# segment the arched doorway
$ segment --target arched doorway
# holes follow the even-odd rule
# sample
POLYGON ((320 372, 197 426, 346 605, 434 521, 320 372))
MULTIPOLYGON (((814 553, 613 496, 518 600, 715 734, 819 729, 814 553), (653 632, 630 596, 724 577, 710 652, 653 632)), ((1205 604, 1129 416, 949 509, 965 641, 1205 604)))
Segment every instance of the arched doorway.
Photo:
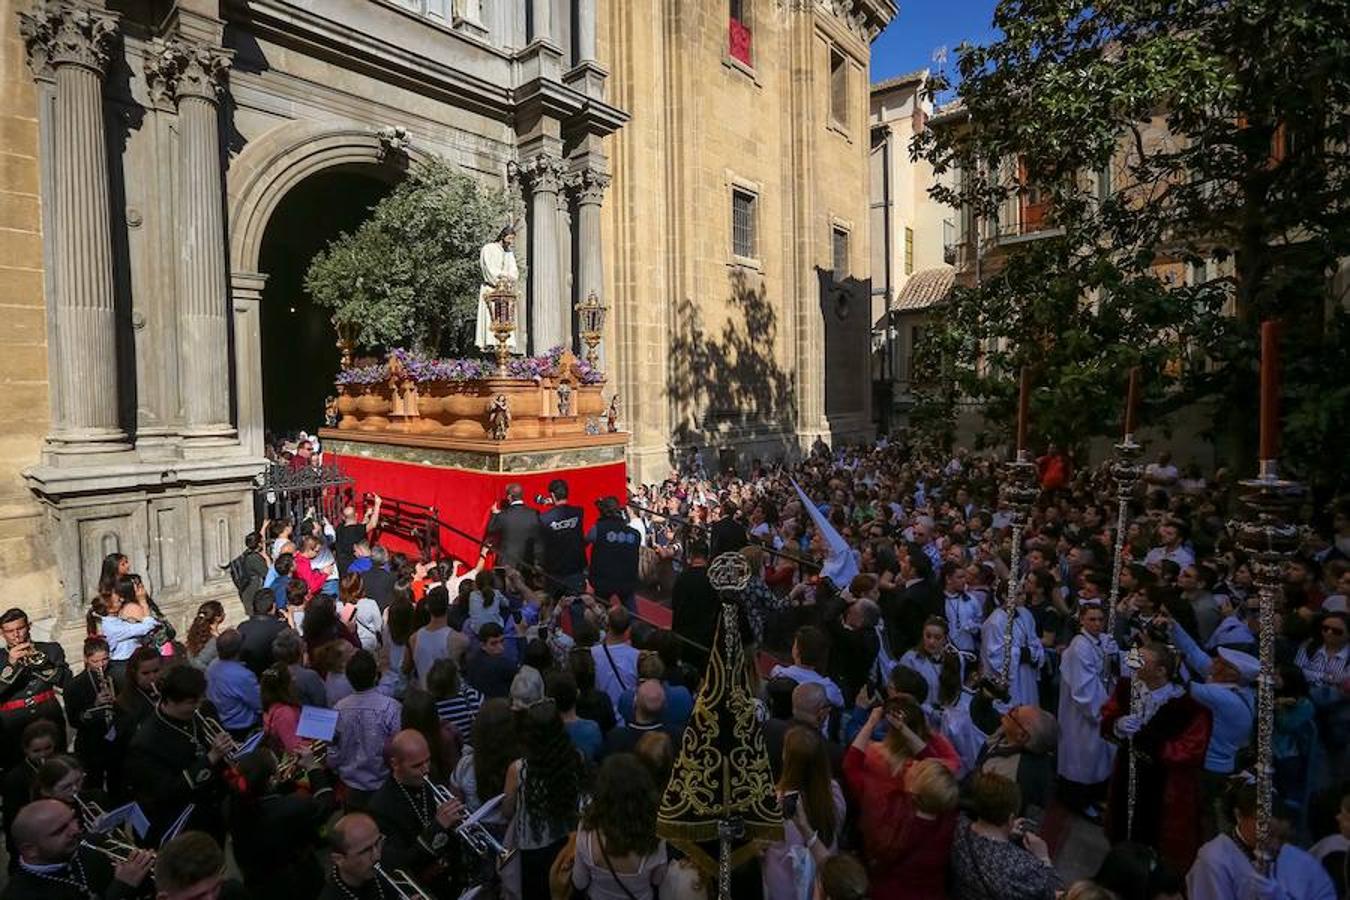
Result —
POLYGON ((267 278, 260 305, 262 397, 265 429, 276 437, 304 430, 311 432, 323 425, 324 399, 334 393, 333 380, 340 361, 329 310, 315 305, 304 288, 305 275, 314 256, 342 233, 354 231, 368 217, 370 208, 390 192, 398 170, 388 166, 343 163, 311 174, 287 191, 269 217, 259 247, 259 269, 267 278))

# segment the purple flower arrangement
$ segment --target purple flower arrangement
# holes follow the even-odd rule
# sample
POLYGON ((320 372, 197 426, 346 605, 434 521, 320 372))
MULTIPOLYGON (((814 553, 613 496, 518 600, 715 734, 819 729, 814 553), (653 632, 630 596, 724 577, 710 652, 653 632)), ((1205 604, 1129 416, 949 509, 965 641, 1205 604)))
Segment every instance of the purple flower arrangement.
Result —
MULTIPOLYGON (((337 385, 364 386, 381 383, 389 378, 389 363, 396 360, 409 379, 418 384, 441 382, 449 383, 470 381, 490 377, 495 373, 495 365, 488 361, 470 358, 450 359, 434 359, 414 350, 399 348, 391 351, 385 363, 344 369, 338 373, 336 380, 337 385)), ((538 381, 556 375, 563 352, 563 347, 554 347, 542 356, 515 358, 508 362, 509 377, 538 381)), ((604 381, 604 374, 583 359, 576 361, 582 384, 597 384, 604 381)))

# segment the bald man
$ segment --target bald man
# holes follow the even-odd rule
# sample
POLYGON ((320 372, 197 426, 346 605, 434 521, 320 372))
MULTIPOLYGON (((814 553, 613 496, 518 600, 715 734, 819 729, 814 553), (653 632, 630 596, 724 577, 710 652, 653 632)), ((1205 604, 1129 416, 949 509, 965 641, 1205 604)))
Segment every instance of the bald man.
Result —
MULTIPOLYGON (((783 742, 787 732, 793 727, 800 726, 811 729, 824 737, 823 731, 832 709, 823 686, 814 682, 803 682, 792 690, 792 719, 770 719, 764 723, 765 742, 775 780, 781 775, 783 742)), ((842 764, 844 749, 838 742, 826 740, 826 748, 834 775, 842 778, 842 764)))
POLYGON ((606 737, 604 749, 605 756, 623 752, 633 752, 639 740, 647 733, 662 731, 670 735, 677 745, 682 728, 665 724, 663 715, 665 707, 665 692, 663 684, 655 679, 646 679, 639 684, 635 695, 633 719, 622 726, 611 730, 606 737))
POLYGON ((82 828, 75 811, 61 801, 45 799, 29 803, 18 812, 12 826, 19 859, 18 867, 1 896, 0 900, 88 900, 92 897, 107 900, 125 900, 139 896, 154 863, 154 854, 142 850, 132 853, 127 861, 112 869, 106 858, 80 845, 82 828))
POLYGON ((381 900, 385 897, 384 888, 375 870, 376 865, 382 862, 383 838, 374 820, 368 814, 356 812, 342 816, 332 827, 329 840, 331 866, 325 886, 318 900, 381 900))
POLYGON ((388 747, 391 775, 385 783, 371 798, 369 810, 385 839, 383 853, 386 869, 403 869, 433 894, 455 896, 450 891, 453 879, 449 862, 459 850, 453 831, 465 817, 464 809, 459 800, 452 797, 444 802, 437 802, 429 781, 431 755, 426 739, 417 730, 405 729, 395 735, 388 747))

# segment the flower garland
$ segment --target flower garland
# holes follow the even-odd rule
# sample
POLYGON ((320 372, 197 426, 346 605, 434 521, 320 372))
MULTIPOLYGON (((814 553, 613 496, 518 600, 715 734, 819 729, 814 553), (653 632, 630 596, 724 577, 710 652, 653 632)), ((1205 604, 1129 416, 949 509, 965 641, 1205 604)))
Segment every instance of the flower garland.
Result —
MULTIPOLYGON (((470 358, 450 359, 435 359, 413 350, 398 348, 390 352, 385 362, 345 368, 338 372, 335 381, 338 386, 367 386, 384 383, 389 379, 391 363, 396 362, 406 378, 417 384, 466 382, 491 377, 496 367, 488 361, 470 358)), ((514 358, 508 361, 508 373, 510 377, 537 381, 556 376, 564 350, 559 345, 540 356, 514 358)), ((577 359, 576 364, 581 384, 597 384, 604 381, 604 374, 583 359, 577 359)))

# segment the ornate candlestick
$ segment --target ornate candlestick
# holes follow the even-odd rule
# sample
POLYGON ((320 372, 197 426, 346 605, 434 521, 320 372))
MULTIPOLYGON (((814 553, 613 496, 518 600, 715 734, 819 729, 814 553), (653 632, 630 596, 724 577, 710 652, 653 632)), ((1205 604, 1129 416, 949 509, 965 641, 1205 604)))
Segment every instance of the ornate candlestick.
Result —
POLYGON ((496 340, 497 376, 503 378, 508 377, 507 360, 509 355, 508 342, 512 333, 516 330, 518 301, 515 283, 503 275, 498 281, 494 289, 490 291, 485 299, 489 306, 490 326, 496 340))
POLYGON ((1013 640, 1018 604, 1023 588, 1021 570, 1021 544, 1028 517, 1040 492, 1037 466, 1031 459, 1027 446, 1031 386, 1029 369, 1023 366, 1019 376, 1019 391, 1016 427, 1017 450, 1015 459, 1007 465, 1002 495, 1008 501, 1011 515, 1012 545, 1009 586, 1003 607, 1005 615, 1003 670, 985 686, 996 694, 1010 699, 1013 667, 1013 640))
POLYGON ((1250 511, 1246 519, 1230 523, 1238 547, 1249 556, 1259 600, 1259 660, 1257 730, 1257 816, 1256 867, 1263 875, 1269 872, 1272 859, 1269 851, 1273 793, 1274 651, 1285 566, 1302 542, 1302 530, 1294 518, 1303 493, 1303 485, 1278 477, 1278 463, 1279 323, 1266 321, 1262 327, 1260 453, 1258 477, 1240 482, 1245 494, 1241 502, 1250 511))
POLYGON ((1139 386, 1139 367, 1130 368, 1125 411, 1122 442, 1115 445, 1116 455, 1111 471, 1116 484, 1118 507, 1111 582, 1107 613, 1107 634, 1114 637, 1120 593, 1120 577, 1123 566, 1123 555, 1129 507, 1135 486, 1143 472, 1137 462, 1143 447, 1134 440, 1139 386))
MULTIPOLYGON (((1137 675, 1143 664, 1143 657, 1138 647, 1131 649, 1125 656, 1122 666, 1133 672, 1130 682, 1130 716, 1138 716, 1142 714, 1147 688, 1137 675)), ((1128 755, 1127 800, 1127 823, 1126 840, 1132 840, 1135 817, 1138 782, 1138 755, 1135 744, 1135 736, 1131 736, 1129 740, 1128 755)))
POLYGON ((601 303, 596 293, 592 291, 584 301, 578 305, 577 310, 580 336, 587 347, 586 361, 593 367, 598 366, 598 357, 597 348, 603 336, 604 325, 607 314, 607 307, 601 303))

